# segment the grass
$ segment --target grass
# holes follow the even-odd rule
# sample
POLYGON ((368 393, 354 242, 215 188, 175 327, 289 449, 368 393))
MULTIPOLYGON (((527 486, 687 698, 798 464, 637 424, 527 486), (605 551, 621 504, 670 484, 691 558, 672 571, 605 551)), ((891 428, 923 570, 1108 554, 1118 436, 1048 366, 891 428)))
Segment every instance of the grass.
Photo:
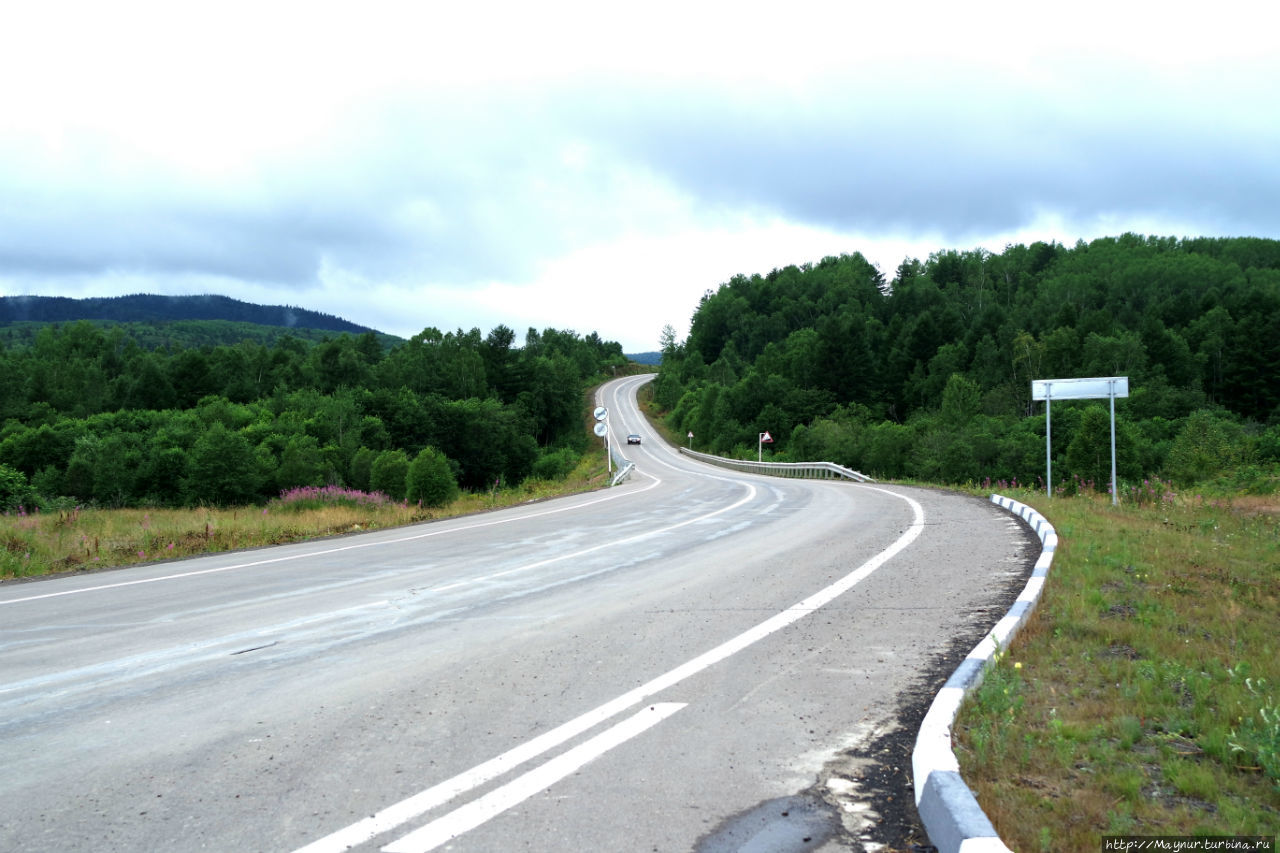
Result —
POLYGON ((1017 851, 1097 850, 1102 835, 1277 835, 1280 826, 1280 500, 1255 497, 1212 501, 1145 484, 1112 508, 1109 496, 1088 494, 1067 498, 1020 491, 1002 492, 1038 509, 1055 527, 1061 540, 1038 609, 961 711, 953 732, 962 773, 1006 844, 1017 851))
POLYGON ((514 489, 464 494, 447 506, 430 509, 391 500, 385 496, 334 487, 295 489, 261 507, 170 509, 108 509, 82 508, 35 514, 13 513, 0 516, 0 580, 123 566, 209 553, 287 543, 476 513, 598 488, 607 484, 603 452, 589 453, 563 481, 529 480, 514 489))

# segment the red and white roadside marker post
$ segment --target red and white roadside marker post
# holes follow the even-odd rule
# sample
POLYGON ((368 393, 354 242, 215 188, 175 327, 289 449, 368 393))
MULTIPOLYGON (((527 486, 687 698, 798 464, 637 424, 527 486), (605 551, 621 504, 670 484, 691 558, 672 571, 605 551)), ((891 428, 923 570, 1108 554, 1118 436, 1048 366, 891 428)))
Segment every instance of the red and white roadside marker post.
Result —
POLYGON ((758 449, 758 462, 762 462, 762 449, 764 443, 773 443, 773 439, 768 431, 766 431, 759 434, 758 449))

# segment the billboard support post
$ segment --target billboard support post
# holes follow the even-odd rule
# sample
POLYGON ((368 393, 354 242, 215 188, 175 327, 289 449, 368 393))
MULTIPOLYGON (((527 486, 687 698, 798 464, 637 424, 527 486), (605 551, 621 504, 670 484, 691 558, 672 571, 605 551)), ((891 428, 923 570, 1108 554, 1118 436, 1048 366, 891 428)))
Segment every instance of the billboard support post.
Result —
POLYGON ((1051 410, 1051 400, 1056 399, 1095 399, 1108 398, 1110 402, 1111 493, 1113 505, 1118 504, 1118 486, 1116 470, 1115 398, 1129 396, 1128 377, 1049 379, 1032 381, 1032 400, 1043 400, 1046 404, 1046 483, 1047 495, 1052 497, 1051 410))

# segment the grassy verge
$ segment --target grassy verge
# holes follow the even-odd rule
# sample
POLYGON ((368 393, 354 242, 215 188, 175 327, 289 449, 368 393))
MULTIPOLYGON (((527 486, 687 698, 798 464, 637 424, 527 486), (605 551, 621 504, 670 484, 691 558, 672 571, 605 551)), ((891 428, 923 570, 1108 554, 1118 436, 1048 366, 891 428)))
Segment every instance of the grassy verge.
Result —
POLYGON ((264 506, 221 509, 105 509, 83 508, 60 512, 0 515, 0 580, 121 566, 230 550, 301 541, 319 537, 392 527, 497 509, 546 498, 592 490, 607 484, 603 452, 588 453, 568 478, 555 481, 530 480, 515 489, 464 495, 447 506, 429 509, 341 489, 298 492, 264 506))
POLYGON ((1108 496, 1053 498, 1025 492, 1003 492, 1038 509, 1055 526, 1061 541, 1038 609, 961 712, 953 733, 963 775, 1008 846, 1019 851, 1098 850, 1102 835, 1276 835, 1280 830, 1280 529, 1276 499, 1207 500, 1151 490, 1113 509, 1108 496))

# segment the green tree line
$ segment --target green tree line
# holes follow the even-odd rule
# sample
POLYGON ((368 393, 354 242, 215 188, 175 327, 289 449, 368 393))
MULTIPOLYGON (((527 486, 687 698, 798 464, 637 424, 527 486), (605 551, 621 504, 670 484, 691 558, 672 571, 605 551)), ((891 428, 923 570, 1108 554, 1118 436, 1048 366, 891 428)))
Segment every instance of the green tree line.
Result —
POLYGON ((270 346, 248 340, 229 346, 146 348, 120 327, 106 328, 84 321, 40 328, 30 345, 8 345, 0 351, 0 509, 31 508, 73 501, 108 506, 232 505, 260 501, 299 486, 339 485, 384 492, 397 499, 441 500, 457 488, 477 490, 517 485, 529 476, 562 477, 587 447, 581 422, 584 388, 605 372, 626 364, 620 344, 568 331, 529 329, 521 347, 511 329, 500 325, 484 336, 477 330, 443 333, 433 327, 388 350, 376 334, 342 334, 314 344, 287 335, 270 346))
MULTIPOLYGON (((695 311, 687 341, 664 329, 662 366, 654 388, 655 401, 677 434, 695 433, 695 447, 726 455, 755 455, 758 433, 770 431, 777 460, 833 460, 875 476, 957 483, 1004 480, 1034 483, 1046 470, 1044 405, 1031 400, 1032 379, 1128 375, 1131 397, 1118 401, 1118 464, 1122 480, 1156 475, 1191 484, 1228 470, 1274 471, 1280 447, 1280 242, 1261 238, 1161 238, 1127 234, 1068 247, 1055 243, 1009 246, 1002 252, 948 250, 903 262, 889 280, 859 253, 750 276, 739 275, 706 294, 695 311)), ((1083 401, 1053 405, 1054 482, 1106 484, 1110 475, 1110 420, 1104 405, 1083 401)))
MULTIPOLYGON (((324 342, 345 331, 296 326, 290 327, 265 325, 251 322, 215 319, 189 319, 142 321, 121 321, 83 318, 86 322, 108 331, 118 328, 143 349, 198 349, 237 345, 245 342, 258 343, 270 348, 287 336, 308 344, 324 342)), ((80 321, 6 321, 0 318, 0 347, 16 348, 33 345, 40 331, 50 325, 80 321)), ((405 342, 401 338, 379 332, 373 332, 386 350, 405 342)), ((365 332, 346 332, 358 336, 365 332)))
POLYGON ((331 315, 292 306, 264 306, 217 295, 177 296, 136 294, 116 297, 93 297, 81 299, 49 296, 0 296, 0 324, 25 321, 66 323, 84 320, 124 323, 159 323, 188 320, 237 322, 250 325, 302 328, 359 334, 372 330, 331 315))

